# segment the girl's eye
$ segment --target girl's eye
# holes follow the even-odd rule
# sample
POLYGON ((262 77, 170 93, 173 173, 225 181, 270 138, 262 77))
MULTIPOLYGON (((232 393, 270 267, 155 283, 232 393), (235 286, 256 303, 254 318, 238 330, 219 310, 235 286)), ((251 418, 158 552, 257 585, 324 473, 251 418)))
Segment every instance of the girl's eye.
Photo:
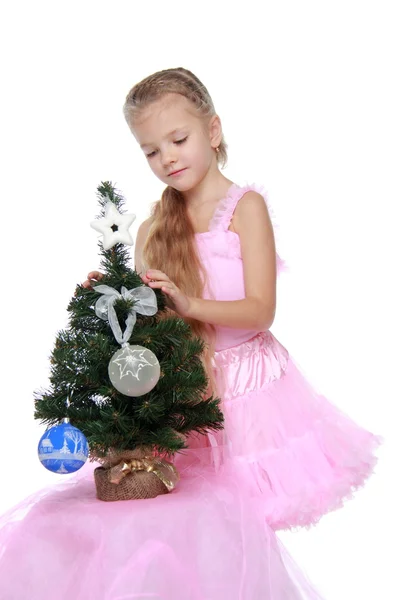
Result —
MULTIPOLYGON (((180 145, 184 143, 188 138, 188 136, 186 136, 186 137, 179 140, 176 140, 174 143, 178 145, 180 145)), ((153 151, 147 154, 146 155, 147 158, 151 158, 151 157, 155 156, 156 152, 157 151, 153 151)))

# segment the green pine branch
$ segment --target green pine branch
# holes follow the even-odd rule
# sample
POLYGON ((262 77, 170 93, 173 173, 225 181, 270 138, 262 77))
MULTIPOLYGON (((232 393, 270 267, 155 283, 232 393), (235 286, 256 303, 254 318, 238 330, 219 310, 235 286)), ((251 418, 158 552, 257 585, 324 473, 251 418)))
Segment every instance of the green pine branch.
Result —
MULTIPOLYGON (((104 457, 109 449, 120 450, 132 449, 138 446, 150 446, 159 452, 171 454, 185 448, 185 436, 192 432, 204 433, 222 428, 223 418, 217 397, 206 397, 208 381, 201 359, 204 344, 202 340, 193 336, 189 325, 179 318, 167 316, 164 296, 159 290, 155 290, 159 311, 153 318, 138 314, 129 343, 146 347, 157 355, 161 370, 160 380, 150 392, 138 398, 126 397, 113 387, 108 376, 108 365, 111 357, 120 347, 116 341, 108 323, 96 316, 94 306, 101 294, 94 289, 87 289, 78 284, 75 294, 68 304, 68 327, 58 333, 50 359, 51 367, 49 388, 35 393, 35 418, 49 426, 56 424, 66 417, 86 435, 93 456, 104 457)), ((120 291, 122 285, 131 290, 144 285, 138 273, 130 268, 130 253, 124 245, 118 244, 106 252, 100 243, 101 271, 105 274, 101 282, 120 291)), ((122 213, 125 201, 110 182, 103 182, 97 189, 101 218, 106 204, 110 199, 122 213)), ((114 306, 121 328, 125 330, 125 321, 134 304, 132 300, 119 299, 114 306)))

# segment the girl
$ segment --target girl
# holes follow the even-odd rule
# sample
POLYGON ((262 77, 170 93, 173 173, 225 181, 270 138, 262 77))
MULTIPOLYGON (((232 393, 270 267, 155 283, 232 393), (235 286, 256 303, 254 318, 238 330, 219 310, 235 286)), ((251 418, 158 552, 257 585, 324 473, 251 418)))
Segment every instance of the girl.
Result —
MULTIPOLYGON (((274 235, 266 201, 257 185, 239 187, 224 176, 218 167, 226 162, 227 150, 220 121, 207 89, 191 71, 180 68, 155 73, 133 87, 126 98, 124 114, 131 131, 143 150, 151 170, 167 186, 151 217, 139 227, 135 255, 136 268, 150 287, 161 289, 168 298, 170 308, 192 324, 194 330, 208 341, 209 353, 205 358, 218 395, 222 397, 225 420, 224 434, 209 436, 208 444, 220 448, 224 466, 234 470, 251 496, 258 499, 268 523, 277 530, 316 523, 323 514, 340 506, 370 475, 376 460, 374 452, 380 440, 358 426, 311 387, 287 351, 271 333, 276 307, 276 275, 284 266, 275 249, 274 235)), ((101 275, 97 272, 91 272, 84 286, 101 275)))
MULTIPOLYGON (((340 505, 372 472, 378 439, 352 422, 312 389, 284 348, 270 332, 276 305, 276 277, 283 265, 275 250, 274 234, 265 199, 256 186, 239 187, 219 172, 228 157, 220 121, 206 88, 191 72, 181 68, 157 72, 131 88, 124 106, 124 115, 154 174, 167 185, 150 218, 139 227, 135 250, 135 264, 145 283, 164 292, 171 310, 191 323, 195 333, 203 336, 207 343, 205 361, 212 385, 222 399, 226 425, 222 434, 190 439, 190 450, 177 458, 182 478, 176 491, 151 500, 104 503, 96 500, 90 464, 76 476, 50 490, 33 495, 0 521, 0 541, 5 549, 0 557, 0 597, 8 600, 39 599, 56 589, 58 598, 109 600, 156 598, 174 600, 317 600, 321 598, 290 558, 272 530, 314 523, 326 512, 340 505)), ((89 273, 85 286, 102 277, 97 271, 89 273)))

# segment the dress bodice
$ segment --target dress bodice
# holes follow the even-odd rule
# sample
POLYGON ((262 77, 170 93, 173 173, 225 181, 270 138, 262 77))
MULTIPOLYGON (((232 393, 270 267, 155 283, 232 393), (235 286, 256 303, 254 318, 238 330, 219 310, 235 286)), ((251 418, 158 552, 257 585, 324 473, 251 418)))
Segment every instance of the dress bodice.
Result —
MULTIPOLYGON (((220 201, 210 222, 208 231, 195 234, 199 256, 207 275, 207 281, 202 298, 223 301, 230 301, 245 299, 245 292, 243 268, 239 235, 229 229, 230 223, 237 204, 246 192, 255 191, 262 194, 267 204, 265 192, 256 185, 247 185, 243 187, 233 184, 229 189, 226 196, 220 201)), ((216 331, 216 344, 214 348, 218 351, 235 346, 250 339, 259 332, 252 330, 236 329, 217 326, 216 331)), ((284 264, 277 253, 277 271, 280 272, 284 268, 284 264)))

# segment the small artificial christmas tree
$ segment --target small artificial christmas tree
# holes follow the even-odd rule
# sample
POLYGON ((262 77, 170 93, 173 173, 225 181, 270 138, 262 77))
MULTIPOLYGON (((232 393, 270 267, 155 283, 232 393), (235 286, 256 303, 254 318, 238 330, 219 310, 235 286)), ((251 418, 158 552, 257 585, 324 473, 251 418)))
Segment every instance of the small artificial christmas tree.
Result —
POLYGON ((219 407, 219 400, 212 396, 207 397, 208 380, 201 360, 203 341, 193 336, 190 327, 182 319, 168 315, 163 294, 144 285, 139 275, 129 267, 129 253, 124 243, 133 244, 127 229, 135 217, 119 212, 125 202, 110 182, 103 182, 98 188, 98 197, 101 208, 100 219, 92 225, 103 233, 103 242, 99 242, 102 257, 101 266, 104 278, 90 290, 79 284, 68 308, 70 325, 58 333, 51 357, 50 389, 35 394, 35 417, 50 426, 68 421, 86 436, 91 458, 103 464, 94 471, 98 497, 105 500, 127 499, 133 497, 151 497, 172 490, 178 478, 175 467, 165 460, 186 447, 186 436, 192 432, 204 433, 222 428, 223 417, 219 407))

